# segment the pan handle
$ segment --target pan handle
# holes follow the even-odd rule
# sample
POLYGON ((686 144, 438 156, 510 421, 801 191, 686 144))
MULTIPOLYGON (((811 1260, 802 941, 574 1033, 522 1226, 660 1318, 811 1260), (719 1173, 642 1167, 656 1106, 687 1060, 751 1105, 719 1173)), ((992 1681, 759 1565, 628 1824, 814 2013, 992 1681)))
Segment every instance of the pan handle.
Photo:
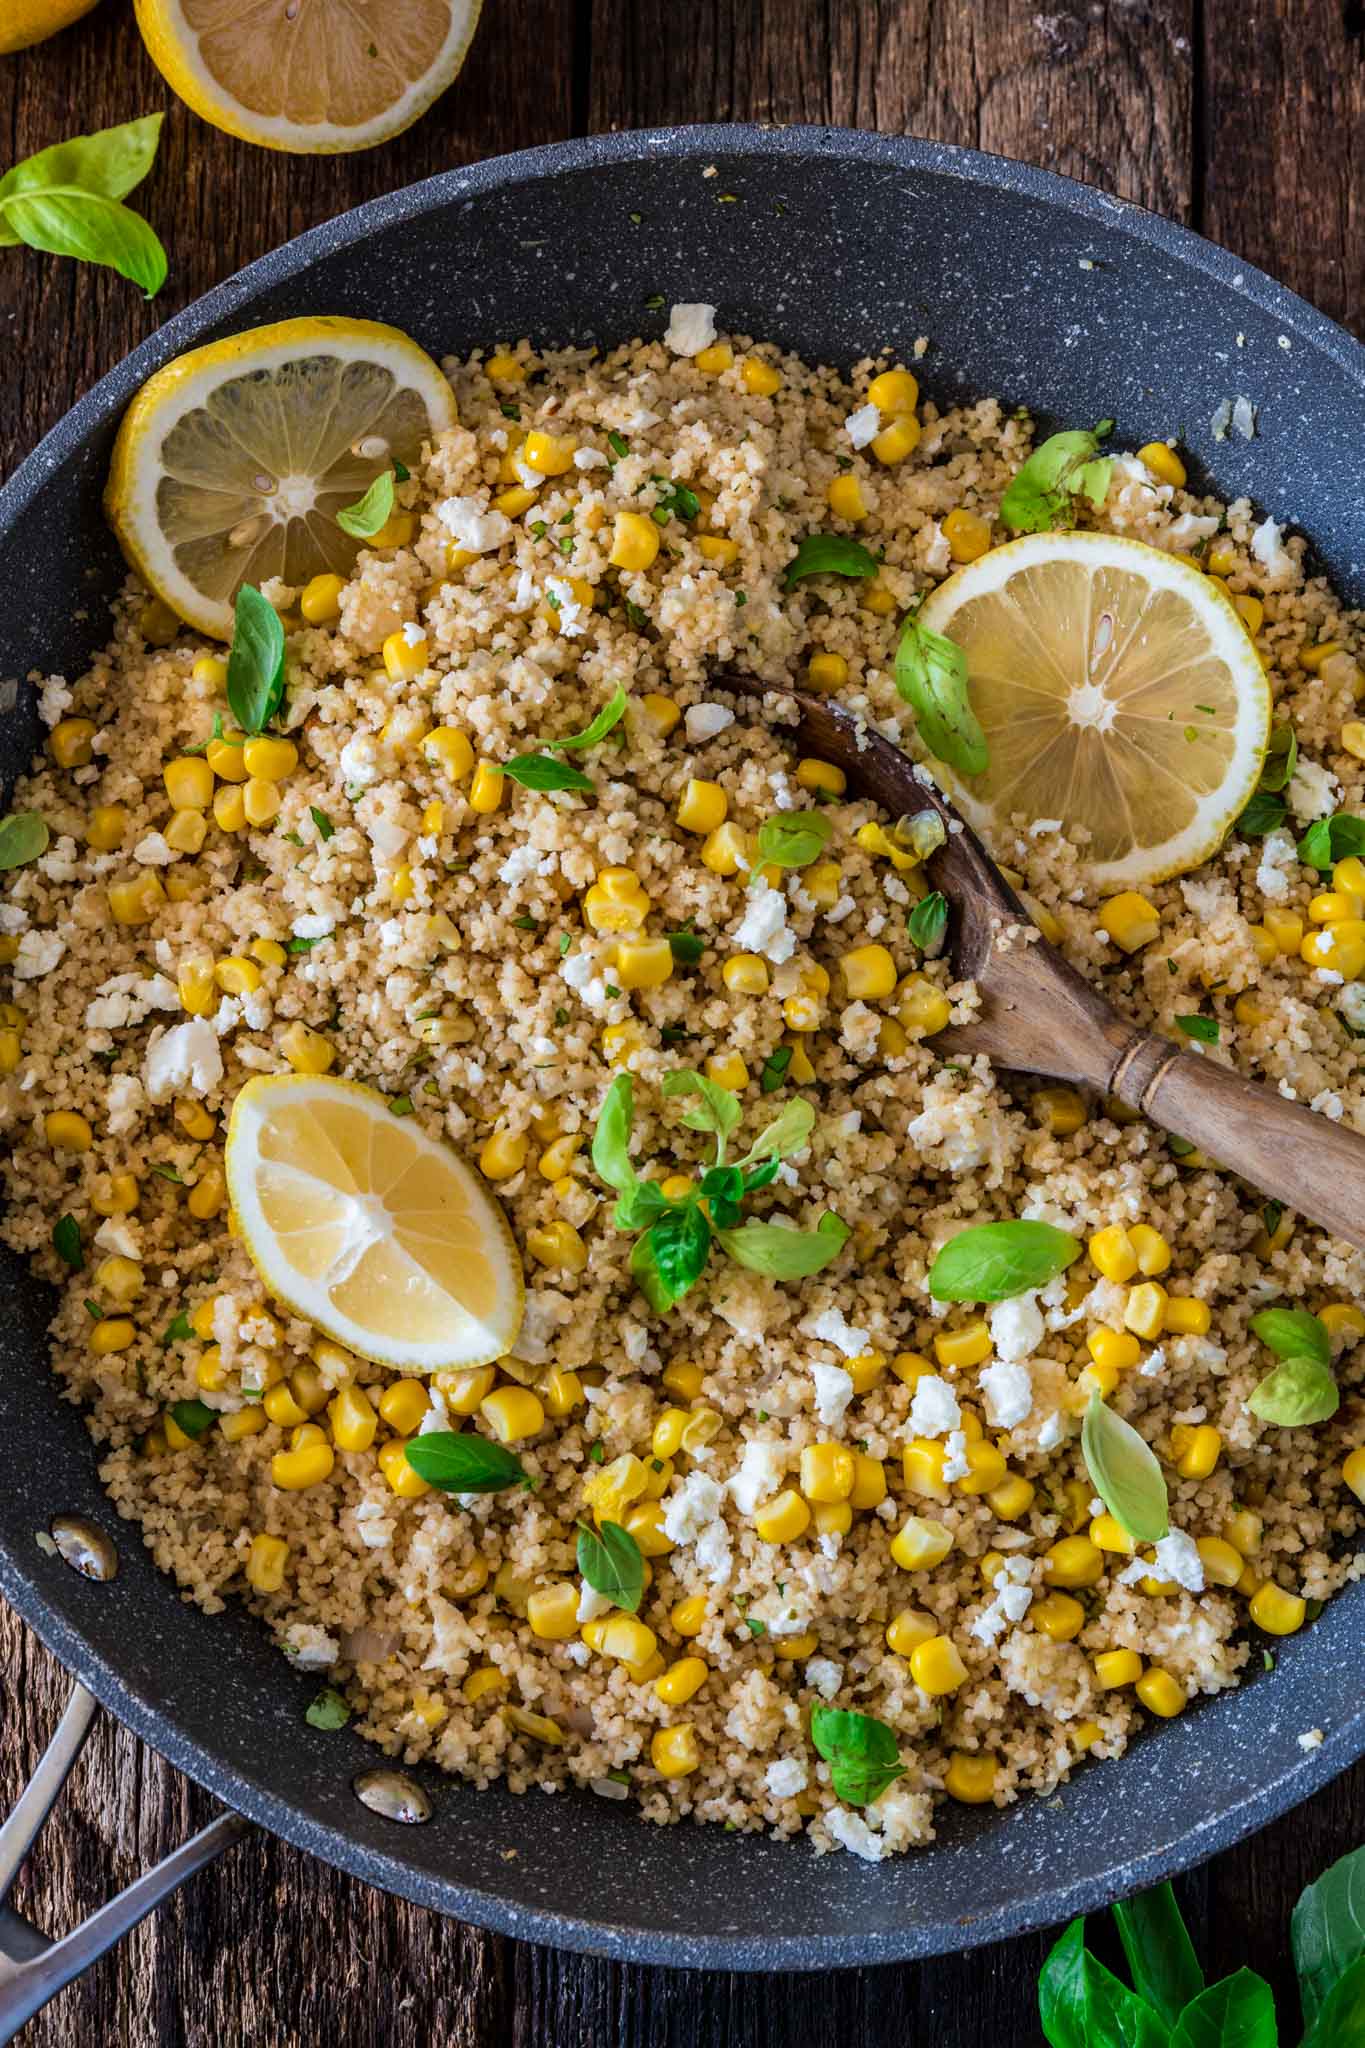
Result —
POLYGON ((12 1813, 0 1828, 0 2046, 12 2042, 19 2030, 60 1990, 83 1972, 183 1882, 252 1830, 252 1823, 227 1810, 64 1937, 52 1942, 4 1903, 15 1878, 81 1750, 98 1708, 94 1696, 78 1681, 57 1730, 12 1813))

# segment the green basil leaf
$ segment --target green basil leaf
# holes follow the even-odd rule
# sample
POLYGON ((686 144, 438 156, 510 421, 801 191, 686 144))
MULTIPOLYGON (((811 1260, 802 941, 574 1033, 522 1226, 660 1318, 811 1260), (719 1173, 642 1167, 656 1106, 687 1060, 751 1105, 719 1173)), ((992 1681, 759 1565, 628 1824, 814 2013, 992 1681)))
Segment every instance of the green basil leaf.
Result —
POLYGON ((194 1334, 188 1315, 182 1310, 171 1321, 162 1335, 162 1347, 168 1347, 174 1343, 189 1340, 194 1334))
POLYGON ((665 1076, 662 1085, 663 1095, 670 1096, 697 1094, 702 1099, 685 1110, 682 1121, 689 1128, 716 1135, 719 1147, 718 1160, 726 1139, 741 1120, 741 1106, 735 1092, 715 1083, 693 1070, 678 1069, 665 1076))
POLYGON ((1327 872, 1338 859, 1365 854, 1365 820, 1342 811, 1314 822, 1300 840, 1297 849, 1299 860, 1323 872, 1327 872))
POLYGON ((687 522, 695 521, 700 515, 700 501, 696 493, 686 486, 664 477, 655 475, 650 480, 659 486, 655 516, 662 512, 665 518, 658 523, 665 523, 669 517, 675 516, 687 522))
POLYGON ((1339 1390, 1331 1370, 1314 1357, 1287 1358, 1263 1378, 1248 1398, 1248 1408, 1262 1420, 1279 1427, 1302 1427, 1328 1420, 1337 1412, 1340 1400, 1339 1390))
POLYGON ((595 787, 590 778, 577 768, 546 753, 533 753, 519 756, 503 764, 502 772, 522 786, 535 791, 544 792, 570 790, 591 792, 595 787))
POLYGON ((334 834, 335 828, 327 814, 317 806, 309 805, 310 815, 322 842, 327 843, 334 834))
POLYGON ((245 583, 236 595, 233 637, 229 653, 226 692, 229 708, 242 731, 248 735, 261 733, 280 707, 284 695, 285 633, 278 614, 256 587, 245 583))
POLYGON ((1303 2043, 1303 2048, 1365 2048, 1365 1958, 1361 1958, 1348 1967, 1329 1992, 1315 2024, 1303 2043))
POLYGON ((1281 1360, 1295 1358, 1312 1360, 1329 1369, 1332 1363, 1332 1347, 1327 1328, 1317 1316, 1303 1310, 1272 1307, 1259 1312, 1250 1319, 1250 1330, 1281 1360))
POLYGON ((1262 838, 1285 824, 1287 815, 1285 803, 1278 796, 1259 791, 1253 793, 1233 829, 1244 838, 1262 838))
POLYGON ((708 1205, 712 1222, 718 1229, 730 1228, 739 1222, 740 1206, 746 1188, 745 1175, 739 1166, 717 1166, 709 1169, 701 1179, 699 1193, 708 1205))
POLYGON ((683 965, 697 965, 706 951, 706 943, 697 933, 680 931, 666 934, 674 960, 683 965))
POLYGON ((1045 1222, 1023 1219, 968 1227, 949 1240, 938 1253, 928 1275, 929 1294, 938 1301, 995 1302, 1044 1286, 1080 1257, 1082 1246, 1073 1235, 1045 1222))
POLYGON ((1170 2048, 1276 2048, 1278 2036, 1273 1994, 1267 1981, 1244 1967, 1200 1992, 1180 2013, 1170 2037, 1170 2048))
POLYGON ((610 700, 582 732, 546 743, 558 750, 589 748, 599 743, 619 722, 625 713, 628 699, 626 691, 618 685, 610 700))
POLYGON ((1261 792, 1278 792, 1285 789, 1295 774, 1298 762, 1298 746, 1294 727, 1286 723, 1276 723, 1271 727, 1265 760, 1257 787, 1261 792))
POLYGON ((704 1270, 710 1252, 711 1228, 696 1201, 668 1208, 645 1235, 653 1265, 671 1305, 689 1291, 704 1270))
POLYGON ((752 1221, 736 1229, 717 1233, 726 1254, 747 1269, 784 1281, 803 1278, 823 1269, 837 1257, 851 1232, 841 1219, 827 1211, 814 1231, 802 1231, 792 1227, 752 1221))
POLYGON ((766 1057, 760 1076, 761 1093, 768 1094, 775 1092, 782 1086, 793 1057, 793 1050, 790 1046, 779 1045, 766 1057))
POLYGON ((784 573, 783 588, 789 590, 800 580, 811 575, 830 573, 860 578, 875 576, 879 566, 877 559, 861 544, 845 536, 818 533, 804 536, 784 573))
POLYGON ((770 1184, 776 1178, 780 1163, 779 1158, 774 1154, 760 1161, 756 1167, 744 1173, 744 1188, 746 1193, 758 1190, 770 1184))
POLYGON ((989 748, 970 702, 966 654, 946 637, 926 628, 912 615, 904 624, 895 654, 894 673, 898 694, 911 705, 921 739, 930 753, 964 775, 982 774, 989 762, 989 748))
POLYGON ((578 1569, 587 1584, 617 1607, 633 1613, 638 1610, 644 1587, 643 1558, 636 1541, 624 1527, 612 1521, 604 1521, 599 1532, 580 1521, 576 1550, 578 1569))
POLYGON ((829 843, 833 828, 829 817, 818 810, 775 814, 760 825, 757 838, 758 861, 755 868, 770 864, 783 868, 801 869, 817 860, 829 843))
POLYGON ((336 523, 347 534, 358 539, 369 538, 381 531, 393 515, 396 485, 394 472, 390 467, 377 475, 362 497, 336 514, 336 523))
POLYGON ((35 193, 0 198, 0 219, 23 243, 41 251, 110 267, 153 297, 165 280, 168 266, 165 250, 148 222, 118 201, 71 185, 35 193))
POLYGON ((616 1228, 626 1231, 645 1229, 661 1215, 668 1203, 656 1181, 640 1181, 621 1197, 612 1212, 616 1228))
POLYGON ((1129 1899, 1115 1902, 1112 1910, 1136 1992, 1172 2026, 1183 2009, 1203 1991, 1205 1981, 1171 1884, 1165 1883, 1129 1899))
POLYGON ((164 114, 157 113, 50 146, 12 167, 0 180, 0 199, 39 193, 53 187, 77 186, 85 192, 116 200, 121 199, 148 175, 156 155, 164 114))
POLYGON ((307 1724, 322 1731, 333 1732, 345 1727, 351 1718, 351 1709, 342 1694, 333 1687, 328 1686, 321 1689, 307 1708, 304 1717, 307 1724))
POLYGON ((1071 520, 1074 496, 1083 494, 1097 507, 1103 504, 1113 463, 1107 458, 1097 459, 1098 435, 1087 430, 1068 430, 1049 437, 1025 461, 1006 490, 999 509, 1002 520, 1016 532, 1045 532, 1071 520))
POLYGON ((50 834, 46 821, 37 813, 12 813, 0 819, 0 871, 7 871, 32 862, 41 856, 49 844, 50 834))
POLYGON ((53 1247, 59 1257, 73 1270, 79 1270, 84 1261, 81 1230, 76 1220, 70 1213, 61 1216, 53 1227, 52 1236, 53 1247))
POLYGON ((591 1153, 594 1169, 600 1179, 623 1196, 629 1195, 637 1186, 638 1177, 630 1160, 629 1146, 633 1125, 633 1086, 630 1074, 622 1072, 615 1075, 606 1092, 596 1123, 591 1153))
POLYGON ((1174 1021, 1177 1027, 1188 1037, 1202 1043, 1215 1043, 1219 1041, 1220 1027, 1218 1020, 1197 1014, 1175 1015, 1174 1021))
POLYGON ((203 1436, 216 1420, 216 1412, 196 1398, 173 1403, 169 1411, 171 1418, 186 1436, 196 1440, 203 1436))
POLYGON ((454 1494, 497 1492, 525 1480, 526 1474, 519 1456, 502 1445, 472 1431, 435 1431, 410 1438, 405 1445, 406 1463, 432 1486, 454 1494))
POLYGON ((836 1709, 817 1703, 811 1708, 810 1738, 818 1754, 831 1765, 832 1784, 840 1800, 857 1805, 869 1804, 903 1774, 896 1737, 889 1727, 872 1716, 850 1710, 836 1709))
POLYGON ((799 1150, 807 1143, 816 1120, 813 1106, 802 1097, 791 1101, 756 1139, 738 1165, 745 1166, 770 1158, 776 1162, 799 1150))
POLYGON ((1084 1921, 1078 1918, 1069 1925, 1045 1959, 1039 1982, 1039 2008, 1043 2031, 1052 2048, 1169 2048, 1169 2031, 1150 2006, 1087 1951, 1084 1944, 1084 1921))
POLYGON ((907 930, 910 941, 925 953, 936 947, 946 931, 948 919, 948 907, 946 899, 941 892, 935 891, 922 899, 908 915, 907 930))
POLYGON ((1158 1460, 1141 1435, 1104 1403, 1097 1393, 1092 1393, 1082 1425, 1082 1453, 1091 1482, 1106 1508, 1135 1541, 1156 1543, 1170 1533, 1167 1485, 1158 1460))
POLYGON ((1343 1856, 1301 1893, 1291 1916, 1290 1935, 1306 2027, 1312 2029, 1335 1983, 1365 1956, 1365 1847, 1343 1856))

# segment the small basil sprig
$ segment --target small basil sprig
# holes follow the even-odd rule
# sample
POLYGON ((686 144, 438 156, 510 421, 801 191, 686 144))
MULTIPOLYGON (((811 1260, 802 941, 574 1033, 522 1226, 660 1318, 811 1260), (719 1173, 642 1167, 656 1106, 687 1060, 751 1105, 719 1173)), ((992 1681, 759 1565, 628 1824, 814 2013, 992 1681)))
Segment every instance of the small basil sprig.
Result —
POLYGON ((256 587, 245 583, 236 594, 233 636, 228 658, 226 694, 229 707, 243 734, 260 734, 279 710, 284 698, 285 636, 282 623, 275 610, 256 587))
POLYGON ((0 819, 0 871, 7 871, 32 862, 45 853, 51 836, 46 821, 37 813, 12 813, 0 819))
POLYGON ((1305 1310, 1271 1307, 1257 1313, 1250 1321, 1250 1330, 1280 1359, 1303 1358, 1330 1368, 1332 1360, 1331 1340, 1327 1328, 1320 1318, 1305 1310))
POLYGON ((1248 1399, 1248 1407, 1259 1419, 1280 1427, 1302 1427, 1328 1420, 1338 1410, 1340 1394, 1332 1369, 1331 1339, 1322 1320, 1306 1311, 1271 1307, 1251 1318, 1251 1329, 1281 1362, 1259 1382, 1248 1399))
POLYGON ((973 1302, 994 1302, 1045 1286, 1074 1262, 1083 1247, 1072 1234, 1042 1221, 1021 1219, 968 1227, 949 1240, 938 1253, 928 1275, 929 1292, 934 1299, 973 1302))
POLYGON ((633 1536, 621 1525, 609 1520, 602 1523, 600 1533, 583 1522, 579 1523, 576 1550, 578 1569, 589 1586, 617 1607, 632 1612, 637 1611, 644 1591, 644 1566, 641 1552, 633 1536))
POLYGON ((1174 2025, 1184 2008, 1203 1993, 1205 1980, 1169 1882, 1111 1907, 1136 1992, 1170 2025, 1174 2025))
POLYGON ((1070 430, 1054 434, 1043 442, 1023 464, 1004 493, 1000 508, 1001 519, 1016 532, 1046 532, 1070 520, 1075 496, 1083 495, 1096 507, 1102 506, 1109 487, 1113 459, 1098 457, 1099 442, 1112 432, 1113 421, 1101 421, 1094 431, 1070 430))
POLYGON ((1234 829, 1241 837, 1253 839, 1265 837, 1285 824, 1287 815, 1285 803, 1279 796, 1260 790, 1254 792, 1238 818, 1234 829))
POLYGON ((911 941, 920 951, 928 953, 935 949, 944 936, 948 920, 948 907, 946 899, 941 892, 935 891, 922 899, 909 914, 907 920, 907 932, 911 941))
POLYGON ((524 1481, 527 1475, 519 1457, 505 1446, 471 1431, 435 1431, 413 1437, 405 1445, 405 1460, 417 1474, 439 1490, 457 1494, 492 1493, 524 1481))
POLYGON ((1211 1044, 1220 1041, 1220 1025, 1217 1019, 1195 1013, 1175 1015, 1174 1021, 1178 1029, 1185 1035, 1198 1042, 1211 1044))
POLYGON ((618 685, 609 701, 582 732, 543 743, 546 750, 518 756, 504 765, 503 772, 524 787, 539 791, 575 790, 591 792, 595 787, 590 778, 576 767, 554 758, 555 754, 567 750, 584 750, 599 744, 624 716, 628 699, 624 688, 618 685))
POLYGON ((1298 746, 1294 728, 1289 723, 1276 723, 1271 726, 1264 763, 1257 787, 1259 792, 1272 793, 1284 790, 1295 774, 1298 762, 1298 746))
POLYGON ((628 700, 626 690, 618 684, 609 700, 583 731, 546 743, 547 747, 554 751, 586 749, 599 744, 614 728, 625 714, 628 700))
POLYGON ((1322 872, 1328 871, 1338 859, 1365 854, 1365 820, 1345 812, 1339 812, 1313 822, 1299 842, 1297 852, 1300 860, 1322 872))
POLYGON ((1082 1425, 1082 1453, 1090 1479, 1107 1510, 1136 1541, 1156 1543, 1169 1533, 1168 1489, 1159 1462, 1141 1435, 1104 1403, 1098 1394, 1092 1394, 1082 1425))
POLYGON ((831 1767, 831 1785, 837 1797, 849 1804, 864 1806, 877 1798, 904 1774, 894 1732, 875 1717, 851 1710, 833 1708, 817 1703, 811 1708, 810 1737, 817 1752, 831 1767))
POLYGON ((147 221, 120 202, 152 169, 164 116, 158 113, 48 147, 13 167, 0 180, 0 246, 28 245, 42 251, 109 266, 153 296, 167 277, 167 258, 161 243, 147 221))
POLYGON ((929 752, 963 775, 981 774, 989 764, 989 750, 983 731, 970 703, 966 655, 952 640, 927 628, 912 616, 905 621, 895 654, 894 673, 898 693, 913 709, 919 734, 929 752))
POLYGON ((778 812, 762 822, 757 835, 757 860, 751 884, 759 878, 758 870, 765 865, 798 870, 814 863, 829 843, 833 829, 830 819, 820 811, 778 812))
POLYGON ((847 536, 817 533, 805 536, 799 544, 795 555, 786 567, 783 580, 784 589, 791 590, 799 580, 817 574, 835 574, 857 578, 874 577, 880 565, 867 548, 847 536))
POLYGON ((378 474, 359 500, 336 513, 336 525, 351 537, 361 539, 372 537, 383 529, 393 515, 395 504, 396 478, 392 467, 378 474))
POLYGON ((1291 1917, 1291 1942, 1298 1978, 1304 2017, 1311 2041, 1334 2039, 1324 2028, 1324 2015, 1329 2016, 1339 1987, 1354 1975, 1358 1983, 1365 1964, 1365 1849, 1360 1849, 1340 1859, 1301 1894, 1291 1917))

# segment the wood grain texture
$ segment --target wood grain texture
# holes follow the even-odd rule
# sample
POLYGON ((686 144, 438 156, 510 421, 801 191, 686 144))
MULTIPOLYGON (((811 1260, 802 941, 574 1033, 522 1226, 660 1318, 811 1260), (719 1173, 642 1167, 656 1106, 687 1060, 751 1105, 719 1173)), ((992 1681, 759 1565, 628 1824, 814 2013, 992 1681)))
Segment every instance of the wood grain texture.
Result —
MULTIPOLYGON (((0 62, 0 156, 5 162, 70 133, 168 107, 163 156, 137 201, 164 232, 172 262, 170 285, 150 308, 120 279, 22 251, 0 251, 0 471, 8 471, 84 389, 168 314, 279 241, 372 196, 473 157, 593 129, 717 118, 824 121, 930 136, 1001 151, 1084 177, 1203 227, 1359 326, 1365 319, 1358 172, 1362 159, 1362 10, 1341 0, 699 0, 493 0, 463 77, 426 119, 387 148, 341 159, 295 159, 255 150, 202 125, 175 103, 142 53, 125 0, 105 0, 93 16, 42 49, 0 62)), ((24 2032, 25 2048, 313 2048, 908 2048, 1037 2048, 1033 1995, 1043 1936, 920 1967, 781 1979, 631 1969, 501 1941, 401 1904, 264 1838, 253 1838, 196 1881, 24 2032)), ((19 1889, 16 1903, 51 1931, 65 1928, 209 1818, 210 1801, 103 1719, 19 1889)), ((1285 1920, 1301 1884, 1365 1837, 1365 1768, 1178 1888, 1205 1957, 1220 1972, 1250 1957, 1275 1976, 1285 2038, 1294 2037, 1285 1920)), ((0 1609, 0 1809, 7 1806, 57 1720, 66 1692, 61 1670, 13 1618, 0 1609)))

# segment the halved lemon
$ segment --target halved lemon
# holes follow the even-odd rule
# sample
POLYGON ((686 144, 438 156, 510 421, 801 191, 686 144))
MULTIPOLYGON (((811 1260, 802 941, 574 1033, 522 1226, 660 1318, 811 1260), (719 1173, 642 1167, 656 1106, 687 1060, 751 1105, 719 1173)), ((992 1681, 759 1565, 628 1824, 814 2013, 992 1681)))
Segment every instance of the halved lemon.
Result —
POLYGON ((225 1151, 228 1190, 243 1240, 270 1294, 332 1338, 374 1362, 412 1373, 478 1366, 504 1355, 518 1337, 524 1306, 522 1265, 505 1215, 477 1176, 450 1147, 428 1136, 416 1122, 395 1116, 381 1094, 346 1080, 285 1075, 255 1077, 242 1088, 233 1105, 225 1151))
POLYGON ((1253 643, 1223 590, 1190 564, 1132 539, 1094 532, 1033 534, 1001 546, 960 570, 930 594, 917 615, 924 626, 953 640, 966 654, 970 700, 989 743, 989 764, 968 779, 934 763, 961 810, 989 843, 1014 815, 1059 820, 1071 836, 1084 830, 1083 856, 1091 882, 1101 890, 1159 880, 1194 867, 1214 852, 1254 791, 1264 762, 1271 715, 1270 689, 1253 643))
POLYGON ((121 423, 105 497, 105 511, 133 568, 176 614, 207 633, 230 639, 236 590, 277 577, 296 586, 325 571, 348 576, 362 542, 338 527, 335 513, 358 500, 395 457, 413 468, 423 447, 457 422, 453 391, 436 362, 396 328, 363 320, 314 316, 258 328, 190 351, 155 374, 137 395, 121 423))
POLYGON ((135 13, 150 55, 174 91, 203 118, 248 142, 297 153, 332 153, 360 149, 389 139, 418 119, 457 76, 477 25, 482 0, 252 0, 136 0, 135 13))
POLYGON ((32 46, 59 32, 91 10, 98 0, 8 0, 0 25, 0 55, 12 53, 32 46))

